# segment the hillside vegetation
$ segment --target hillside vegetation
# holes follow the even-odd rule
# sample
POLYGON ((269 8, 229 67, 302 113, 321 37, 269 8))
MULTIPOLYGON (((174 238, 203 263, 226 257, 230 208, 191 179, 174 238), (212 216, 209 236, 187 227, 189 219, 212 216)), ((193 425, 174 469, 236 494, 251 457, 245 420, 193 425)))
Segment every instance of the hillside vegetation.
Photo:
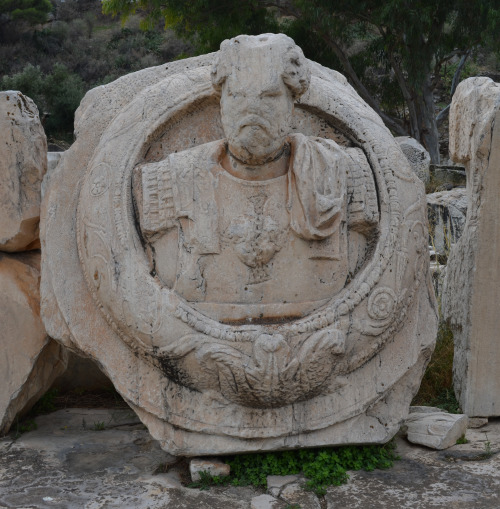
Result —
POLYGON ((72 142, 74 113, 86 91, 96 86, 108 83, 125 74, 192 54, 191 45, 179 39, 160 22, 146 31, 140 29, 141 15, 134 15, 124 24, 117 18, 102 14, 100 0, 56 0, 45 24, 33 24, 25 19, 11 19, 3 24, 0 33, 0 90, 16 89, 31 97, 37 104, 48 138, 61 144, 72 142))

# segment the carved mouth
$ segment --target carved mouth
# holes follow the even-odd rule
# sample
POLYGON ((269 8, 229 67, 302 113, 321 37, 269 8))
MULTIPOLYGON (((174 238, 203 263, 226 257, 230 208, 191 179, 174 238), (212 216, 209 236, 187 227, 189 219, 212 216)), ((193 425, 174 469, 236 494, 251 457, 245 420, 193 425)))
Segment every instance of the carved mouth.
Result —
POLYGON ((252 115, 245 118, 240 122, 239 127, 240 132, 246 127, 255 128, 259 128, 263 130, 269 134, 270 128, 269 124, 260 117, 256 115, 252 115))

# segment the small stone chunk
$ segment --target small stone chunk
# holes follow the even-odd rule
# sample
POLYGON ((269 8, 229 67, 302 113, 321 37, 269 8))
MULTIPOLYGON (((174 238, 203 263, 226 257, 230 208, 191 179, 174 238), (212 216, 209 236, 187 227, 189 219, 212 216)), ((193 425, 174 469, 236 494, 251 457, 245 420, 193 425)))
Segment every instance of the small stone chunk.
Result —
POLYGON ((412 412, 405 422, 407 429, 407 437, 410 442, 426 446, 434 449, 441 450, 455 445, 457 440, 466 433, 468 417, 463 414, 450 414, 442 411, 434 412, 425 412, 412 412))
POLYGON ((286 485, 281 492, 280 498, 286 502, 291 505, 297 504, 301 507, 311 509, 321 509, 321 505, 317 496, 313 493, 309 491, 305 491, 303 487, 298 483, 292 483, 286 485))
POLYGON ((208 472, 211 476, 225 477, 230 474, 230 466, 216 459, 204 458, 193 458, 190 462, 189 468, 192 481, 195 482, 201 480, 200 472, 208 472))
POLYGON ((267 477, 267 485, 268 491, 272 496, 277 497, 279 496, 283 488, 287 485, 293 483, 297 483, 301 477, 298 475, 287 475, 285 476, 271 475, 267 477))
POLYGON ((276 509, 282 505, 284 505, 281 502, 272 496, 265 494, 255 497, 251 501, 251 509, 276 509))
POLYGON ((469 417, 468 422, 468 428, 470 428, 475 429, 480 428, 488 424, 488 418, 486 417, 469 417))
POLYGON ((410 406, 409 411, 410 414, 415 413, 430 413, 443 412, 442 408, 427 406, 410 406))

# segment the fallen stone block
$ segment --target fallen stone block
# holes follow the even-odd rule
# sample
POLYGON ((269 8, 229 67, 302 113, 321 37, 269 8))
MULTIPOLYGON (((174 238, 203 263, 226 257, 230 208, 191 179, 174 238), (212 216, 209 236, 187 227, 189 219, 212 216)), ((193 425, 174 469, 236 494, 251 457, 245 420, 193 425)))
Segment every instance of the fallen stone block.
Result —
POLYGON ((6 434, 17 416, 29 410, 44 393, 49 389, 56 377, 66 369, 66 355, 61 346, 47 336, 40 317, 39 282, 40 252, 32 252, 13 255, 0 253, 0 324, 0 343, 2 347, 0 358, 0 435, 6 434))
POLYGON ((441 411, 412 411, 405 422, 407 429, 407 437, 410 442, 426 446, 435 449, 441 450, 455 445, 457 440, 464 435, 467 429, 467 416, 463 414, 451 414, 441 411))
POLYGON ((37 107, 31 99, 16 91, 0 92, 0 131, 1 135, 0 152, 0 250, 10 252, 40 248, 39 233, 39 224, 41 193, 41 183, 47 168, 47 143, 45 134, 39 119, 37 107))
POLYGON ((465 165, 467 176, 467 217, 464 230, 459 240, 453 245, 449 255, 442 293, 442 312, 454 335, 453 383, 458 401, 464 413, 471 417, 500 416, 500 344, 498 332, 500 328, 500 314, 497 309, 500 298, 500 202, 498 194, 500 187, 500 85, 485 77, 475 77, 463 81, 458 87, 453 99, 450 111, 450 155, 454 161, 465 165))

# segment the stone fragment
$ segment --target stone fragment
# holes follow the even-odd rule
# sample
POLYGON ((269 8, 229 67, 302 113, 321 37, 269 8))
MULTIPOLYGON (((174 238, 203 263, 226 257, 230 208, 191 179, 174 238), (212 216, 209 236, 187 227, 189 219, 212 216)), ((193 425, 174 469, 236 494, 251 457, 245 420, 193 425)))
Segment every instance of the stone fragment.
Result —
POLYGON ((205 472, 209 474, 214 477, 227 477, 230 473, 230 466, 216 459, 206 458, 194 458, 190 460, 189 467, 191 478, 194 483, 201 480, 200 472, 205 472))
POLYGON ((37 107, 31 99, 16 91, 0 91, 0 131, 1 135, 0 155, 0 250, 12 252, 39 248, 39 227, 41 183, 47 168, 47 143, 45 134, 39 119, 37 107))
POLYGON ((415 139, 409 136, 402 136, 395 138, 404 154, 408 160, 412 169, 421 181, 422 180, 426 184, 430 178, 430 166, 431 160, 430 155, 424 147, 415 139))
POLYGON ((39 282, 40 252, 32 252, 13 255, 0 253, 0 342, 2 349, 0 360, 0 435, 7 433, 17 415, 27 411, 50 387, 55 378, 65 370, 66 357, 60 345, 47 336, 40 317, 39 282))
POLYGON ((451 414, 442 411, 432 412, 427 410, 423 412, 414 411, 410 413, 405 423, 407 427, 407 437, 410 442, 426 446, 435 449, 441 450, 455 445, 457 440, 464 435, 467 429, 467 416, 463 414, 451 414))
POLYGON ((442 256, 448 256, 452 245, 456 243, 462 234, 465 224, 467 209, 467 196, 465 188, 455 188, 451 190, 428 194, 426 195, 429 221, 429 232, 432 245, 435 251, 442 256))
POLYGON ((431 164, 430 171, 432 185, 436 192, 448 191, 456 187, 466 187, 466 173, 464 167, 460 165, 437 165, 431 164))
POLYGON ((467 217, 463 234, 450 251, 443 288, 442 309, 444 318, 448 320, 454 335, 454 388, 462 410, 469 416, 487 417, 500 415, 500 343, 497 338, 500 327, 500 314, 497 309, 500 298, 500 233, 500 201, 497 193, 500 188, 500 85, 487 78, 468 78, 460 84, 453 98, 450 114, 450 154, 453 160, 465 165, 467 174, 467 217))
POLYGON ((468 419, 468 428, 473 429, 477 429, 482 427, 488 424, 488 418, 484 417, 472 417, 468 419))
POLYGON ((48 161, 47 167, 47 171, 49 172, 55 169, 60 159, 63 154, 63 152, 48 152, 47 155, 47 163, 48 161))
POLYGON ((301 480, 301 475, 287 475, 285 476, 271 475, 267 477, 267 487, 268 491, 271 495, 275 497, 279 497, 282 489, 288 484, 293 483, 297 483, 300 478, 301 480))
POLYGON ((317 496, 310 491, 306 491, 299 483, 293 483, 285 485, 280 494, 280 498, 289 504, 310 509, 321 509, 321 505, 317 496))
POLYGON ((441 408, 428 406, 410 406, 409 411, 410 414, 415 413, 433 413, 440 412, 444 411, 441 408))
POLYGON ((284 506, 285 504, 272 496, 265 494, 254 497, 251 501, 251 509, 277 509, 284 506))
POLYGON ((193 456, 356 443, 385 443, 396 433, 405 417, 434 345, 438 312, 430 286, 424 187, 379 117, 362 101, 341 75, 305 59, 300 49, 285 35, 243 36, 223 43, 218 53, 142 71, 89 92, 76 115, 76 140, 48 178, 42 209, 42 314, 50 336, 94 359, 164 448, 177 455, 193 456))

